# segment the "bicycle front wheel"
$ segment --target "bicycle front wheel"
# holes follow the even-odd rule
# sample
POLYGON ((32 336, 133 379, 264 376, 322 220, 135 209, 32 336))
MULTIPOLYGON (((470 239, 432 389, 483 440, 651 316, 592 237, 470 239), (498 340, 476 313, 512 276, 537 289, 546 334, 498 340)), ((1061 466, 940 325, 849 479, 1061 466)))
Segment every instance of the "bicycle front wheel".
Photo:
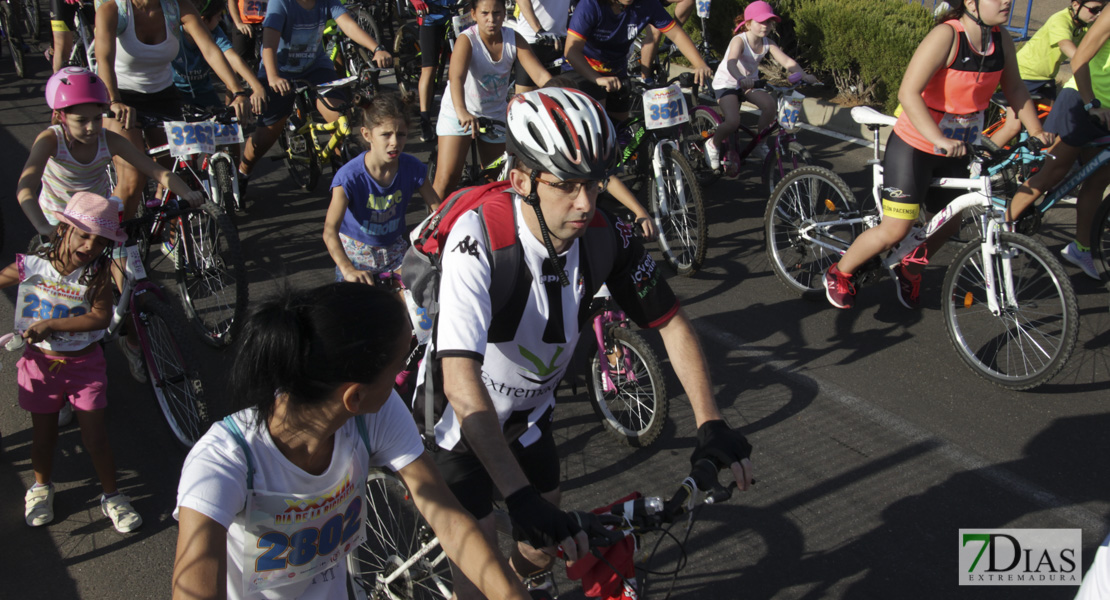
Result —
POLYGON ((135 296, 133 305, 138 309, 139 335, 143 343, 143 352, 149 380, 159 406, 175 438, 186 448, 191 447, 207 430, 212 423, 203 385, 196 369, 195 354, 186 336, 184 326, 177 312, 151 292, 135 296))
POLYGON ((697 272, 705 258, 707 245, 707 225, 700 187, 691 167, 678 151, 672 148, 664 153, 662 168, 662 186, 665 197, 660 198, 658 181, 649 182, 651 206, 659 231, 658 240, 665 260, 680 276, 690 276, 697 272))
POLYGON ((1073 351, 1078 335, 1078 316, 1077 301, 1069 280, 1058 262, 1048 249, 1034 239, 1016 233, 1000 233, 998 253, 991 257, 992 264, 985 265, 980 244, 968 244, 959 252, 946 273, 942 301, 946 325, 951 340, 961 358, 977 374, 1002 387, 1015 390, 1029 389, 1045 383, 1058 373, 1073 351), (1000 304, 1000 314, 993 315, 988 305, 986 279, 987 267, 993 271, 1000 304), (1005 259, 1009 260, 1012 283, 1005 281, 1005 259), (1013 298, 1007 295, 1012 288, 1013 298))
POLYGON ((772 193, 764 217, 764 231, 768 260, 780 282, 797 294, 807 297, 824 296, 823 277, 830 265, 836 263, 862 229, 857 202, 851 191, 839 176, 824 167, 804 166, 789 172, 772 193))
POLYGON ((237 183, 233 178, 234 167, 230 161, 221 157, 214 160, 212 166, 213 179, 212 192, 212 200, 216 205, 221 207, 228 216, 233 218, 238 207, 238 201, 235 196, 237 183))
POLYGON ((812 164, 813 159, 810 153, 798 141, 790 141, 784 145, 776 144, 776 148, 767 154, 763 166, 763 180, 769 197, 774 191, 778 184, 789 172, 802 166, 812 164))
POLYGON ((24 30, 30 37, 32 42, 38 42, 41 30, 40 25, 41 21, 39 0, 21 0, 22 12, 21 16, 24 26, 24 30))
POLYGON ((248 289, 245 264, 238 235, 229 217, 216 204, 206 203, 200 210, 181 217, 178 227, 179 235, 175 254, 175 267, 179 289, 188 315, 201 339, 210 346, 219 347, 229 345, 237 334, 245 317, 248 300, 248 289))
POLYGON ((367 505, 365 515, 368 540, 348 556, 348 568, 370 599, 451 599, 451 570, 445 551, 439 546, 435 535, 415 506, 412 495, 401 480, 391 470, 371 469, 367 482, 367 505), (405 562, 425 548, 431 549, 406 569, 399 570, 405 562))
POLYGON ((14 27, 15 27, 18 21, 18 16, 11 14, 11 5, 5 2, 0 4, 0 29, 2 29, 6 40, 9 52, 13 61, 16 74, 19 78, 25 77, 24 60, 22 42, 14 27))
POLYGON ((413 23, 404 23, 395 37, 393 49, 395 70, 398 86, 403 96, 415 97, 418 92, 418 85, 421 68, 421 51, 417 26, 413 23))
POLYGON ((623 444, 634 447, 646 447, 655 441, 661 432, 669 412, 669 401, 666 393, 663 375, 654 352, 640 334, 623 327, 610 326, 606 336, 606 349, 593 354, 590 361, 590 375, 587 382, 591 404, 608 432, 623 444), (604 373, 601 368, 601 359, 608 362, 612 390, 605 391, 604 373))
MULTIPOLYGON (((294 182, 302 189, 306 191, 313 191, 316 187, 322 171, 316 153, 311 132, 298 133, 290 132, 287 127, 279 136, 279 144, 284 156, 284 161, 294 182)), ((301 113, 307 118, 307 110, 301 113)), ((299 100, 297 104, 304 104, 299 100)))
MULTIPOLYGON (((685 126, 686 135, 683 145, 684 155, 688 160, 700 185, 707 186, 716 182, 721 177, 722 169, 713 170, 706 161, 704 148, 706 141, 712 137, 722 120, 719 114, 714 110, 708 107, 699 106, 694 109, 690 123, 685 126)), ((727 149, 723 143, 722 149, 727 149)))

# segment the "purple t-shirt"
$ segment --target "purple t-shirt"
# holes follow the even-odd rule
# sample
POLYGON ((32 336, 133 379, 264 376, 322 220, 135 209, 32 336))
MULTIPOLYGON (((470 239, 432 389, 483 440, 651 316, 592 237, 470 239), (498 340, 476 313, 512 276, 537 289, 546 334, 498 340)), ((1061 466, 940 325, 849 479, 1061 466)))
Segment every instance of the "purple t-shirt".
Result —
POLYGON ((372 246, 385 247, 391 246, 403 235, 407 205, 413 194, 424 184, 426 177, 426 166, 414 156, 406 153, 400 153, 398 170, 392 182, 387 185, 380 185, 367 171, 364 164, 365 151, 345 165, 334 175, 331 188, 342 187, 348 201, 348 209, 340 226, 339 233, 372 246))
MULTIPOLYGON (((598 0, 581 0, 577 6, 568 27, 568 35, 575 36, 585 41, 584 55, 591 66, 599 73, 618 75, 626 75, 626 60, 630 49, 637 35, 649 24, 665 32, 675 25, 674 19, 663 7, 659 0, 638 0, 618 14, 614 14, 608 3, 603 6, 598 0)), ((569 62, 564 62, 564 70, 573 70, 569 62)))

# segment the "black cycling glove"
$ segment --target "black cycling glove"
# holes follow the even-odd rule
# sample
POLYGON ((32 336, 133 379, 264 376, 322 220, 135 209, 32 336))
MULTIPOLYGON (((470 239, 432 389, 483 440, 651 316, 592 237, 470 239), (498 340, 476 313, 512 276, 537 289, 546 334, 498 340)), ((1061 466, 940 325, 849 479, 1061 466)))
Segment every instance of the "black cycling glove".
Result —
POLYGON ((525 542, 536 548, 552 547, 561 543, 564 539, 575 536, 582 528, 570 514, 560 510, 554 505, 546 500, 531 486, 526 486, 508 496, 504 501, 513 524, 514 539, 525 542))
POLYGON ((699 460, 707 458, 712 461, 718 469, 728 468, 734 462, 738 462, 746 458, 750 458, 752 447, 743 434, 736 430, 731 429, 723 420, 712 420, 704 423, 697 429, 697 445, 691 457, 691 464, 696 465, 699 460))

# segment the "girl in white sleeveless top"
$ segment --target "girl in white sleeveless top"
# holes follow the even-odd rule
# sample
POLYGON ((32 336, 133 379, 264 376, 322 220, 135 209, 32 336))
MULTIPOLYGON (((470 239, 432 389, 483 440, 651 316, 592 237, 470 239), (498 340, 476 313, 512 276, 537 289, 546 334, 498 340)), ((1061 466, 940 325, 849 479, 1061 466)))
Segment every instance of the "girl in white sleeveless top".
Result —
POLYGON ((469 0, 470 15, 476 23, 462 33, 456 41, 451 60, 448 82, 440 109, 436 132, 439 137, 436 175, 433 186, 439 198, 447 198, 446 194, 455 189, 473 139, 477 137, 480 160, 485 165, 504 152, 505 140, 503 131, 497 136, 478 133, 478 118, 483 117, 504 122, 506 114, 510 75, 517 59, 537 84, 542 86, 550 77, 523 37, 503 25, 506 14, 504 3, 498 0, 469 0))

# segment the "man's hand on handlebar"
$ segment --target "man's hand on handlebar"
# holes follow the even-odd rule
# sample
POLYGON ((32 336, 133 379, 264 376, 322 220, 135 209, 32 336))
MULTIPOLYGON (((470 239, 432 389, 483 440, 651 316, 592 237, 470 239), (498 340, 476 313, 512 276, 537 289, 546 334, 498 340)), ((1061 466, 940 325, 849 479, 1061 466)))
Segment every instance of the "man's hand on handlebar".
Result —
POLYGON ((235 24, 235 26, 241 34, 253 39, 253 30, 250 24, 240 22, 235 24))
POLYGON ((602 77, 598 77, 595 83, 607 92, 614 92, 621 89, 620 77, 608 76, 604 76, 602 77))
POLYGON ((411 0, 411 3, 415 11, 418 16, 424 16, 428 14, 429 10, 428 5, 422 0, 411 0))
POLYGON ((291 84, 286 78, 276 77, 278 78, 271 79, 268 84, 270 88, 282 96, 285 96, 292 92, 293 89, 291 84))
POLYGON ((247 123, 251 122, 252 109, 251 102, 247 96, 240 95, 236 95, 229 106, 234 110, 236 117, 240 123, 247 123))
POLYGON ((506 497, 505 504, 514 527, 514 537, 539 549, 551 549, 557 546, 561 547, 564 555, 569 561, 577 560, 589 552, 589 538, 577 520, 569 513, 563 511, 543 498, 532 486, 526 486, 506 497))
POLYGON ((263 111, 268 101, 268 98, 265 86, 259 86, 259 88, 251 91, 250 102, 252 113, 259 116, 263 111))
POLYGON ((968 154, 968 149, 965 142, 947 138, 943 138, 938 142, 934 142, 934 146, 937 153, 950 157, 961 157, 968 154))
POLYGON ((1038 133, 1030 133, 1031 137, 1038 140, 1045 149, 1050 146, 1056 141, 1056 134, 1042 130, 1038 133))
POLYGON ((377 65, 378 68, 389 68, 393 66, 393 57, 383 46, 378 46, 372 57, 373 62, 377 65))
POLYGON ((701 63, 693 68, 695 81, 698 86, 708 86, 712 80, 714 74, 712 69, 703 61, 698 61, 701 63))
POLYGON ((111 112, 116 120, 121 123, 124 129, 132 129, 135 125, 136 113, 133 108, 119 101, 115 101, 110 104, 111 112))
POLYGON ((700 459, 709 459, 719 469, 730 468, 739 489, 746 492, 754 482, 754 473, 750 458, 752 446, 738 430, 733 430, 722 420, 711 420, 702 424, 697 430, 697 445, 691 457, 691 464, 696 465, 700 459))

